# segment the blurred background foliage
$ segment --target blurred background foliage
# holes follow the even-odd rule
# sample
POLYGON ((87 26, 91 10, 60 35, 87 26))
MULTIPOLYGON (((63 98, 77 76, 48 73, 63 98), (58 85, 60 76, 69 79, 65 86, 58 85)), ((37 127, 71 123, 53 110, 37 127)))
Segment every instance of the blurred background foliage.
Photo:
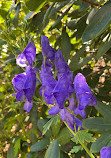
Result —
POLYGON ((51 117, 48 116, 48 109, 41 97, 40 98, 39 91, 40 83, 37 84, 36 92, 34 98, 34 106, 30 113, 24 112, 22 103, 16 101, 12 94, 14 91, 12 84, 12 78, 17 74, 23 72, 23 69, 16 65, 16 58, 24 49, 30 40, 35 43, 37 50, 35 66, 40 69, 42 61, 41 46, 40 42, 41 40, 41 34, 48 36, 51 46, 57 51, 58 47, 61 50, 65 59, 69 63, 70 70, 74 72, 74 76, 80 71, 86 78, 88 84, 95 94, 98 101, 97 107, 87 107, 87 117, 98 117, 100 118, 95 118, 99 125, 101 123, 107 123, 106 131, 103 129, 93 125, 95 120, 86 119, 83 124, 85 128, 89 129, 94 135, 95 139, 98 138, 96 143, 90 144, 92 151, 98 155, 102 146, 111 142, 111 126, 106 122, 111 119, 111 113, 109 112, 111 108, 110 104, 111 100, 111 24, 111 1, 103 0, 50 0, 1 0, 0 3, 0 74, 0 147, 0 158, 15 158, 20 157, 25 158, 43 158, 41 157, 50 158, 61 158, 78 158, 82 156, 88 158, 88 155, 78 146, 71 150, 75 143, 70 140, 72 136, 60 120, 59 116, 51 117), (103 140, 108 135, 107 140, 103 140), (105 131, 109 132, 105 135, 105 131), (104 141, 101 146, 101 141, 104 141), (107 121, 105 121, 107 117, 107 121))

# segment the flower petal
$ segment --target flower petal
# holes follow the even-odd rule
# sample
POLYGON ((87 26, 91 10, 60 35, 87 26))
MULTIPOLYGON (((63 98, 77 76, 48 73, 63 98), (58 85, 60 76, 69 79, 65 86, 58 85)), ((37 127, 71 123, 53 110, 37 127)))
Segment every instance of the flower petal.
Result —
POLYGON ((48 115, 57 115, 60 111, 59 106, 55 105, 50 109, 49 109, 48 113, 50 114, 48 115))
POLYGON ((25 99, 24 92, 22 91, 24 90, 20 91, 16 94, 16 100, 19 101, 24 101, 25 99))
POLYGON ((111 147, 104 147, 100 150, 100 154, 101 158, 111 158, 111 147))
POLYGON ((75 118, 76 128, 77 130, 79 126, 80 128, 81 130, 82 128, 82 121, 80 120, 76 117, 75 118))
POLYGON ((86 113, 84 109, 82 110, 81 110, 77 107, 74 111, 75 116, 76 115, 80 115, 84 120, 86 117, 86 113))
POLYGON ((26 67, 27 65, 27 60, 24 54, 22 53, 19 55, 18 56, 16 59, 16 64, 20 66, 21 67, 26 67))
POLYGON ((92 93, 87 83, 86 84, 86 80, 84 76, 80 73, 79 73, 75 76, 74 83, 74 87, 75 91, 78 95, 82 93, 87 92, 92 93))
POLYGON ((60 114, 62 122, 63 121, 67 120, 66 119, 65 114, 65 109, 61 109, 60 114))
POLYGON ((31 88, 27 89, 24 89, 24 92, 25 96, 28 101, 31 101, 33 97, 35 91, 32 90, 34 89, 29 89, 31 88))
POLYGON ((85 108, 88 104, 88 102, 92 96, 93 95, 88 93, 84 93, 80 95, 79 96, 79 109, 81 110, 85 109, 85 108))
POLYGON ((90 99, 89 100, 88 104, 89 106, 93 106, 97 105, 97 101, 96 97, 92 95, 90 99))
POLYGON ((15 76, 12 81, 13 86, 16 91, 20 91, 23 90, 26 78, 26 74, 25 73, 21 73, 21 74, 15 76))
POLYGON ((33 62, 34 62, 36 54, 36 48, 33 42, 29 42, 24 51, 19 55, 18 56, 16 60, 17 65, 19 65, 21 67, 26 67, 28 63, 31 67, 33 62))
POLYGON ((28 102, 30 101, 26 101, 24 105, 24 110, 28 112, 30 112, 30 110, 31 110, 33 106, 33 102, 32 101, 28 102))
POLYGON ((62 52, 59 50, 58 50, 55 55, 55 70, 59 72, 60 73, 64 73, 68 71, 69 71, 69 67, 66 62, 62 55, 62 52))
POLYGON ((34 43, 33 42, 29 42, 27 46, 23 52, 23 54, 24 54, 29 65, 32 66, 33 61, 34 62, 36 55, 36 48, 34 43))
POLYGON ((28 89, 29 88, 33 90, 35 93, 36 83, 36 72, 32 67, 28 66, 26 68, 26 80, 24 85, 24 89, 28 89))
POLYGON ((47 57, 49 59, 54 60, 55 58, 55 52, 53 48, 49 45, 49 41, 48 37, 47 37, 43 35, 42 34, 41 39, 42 53, 42 55, 47 57))

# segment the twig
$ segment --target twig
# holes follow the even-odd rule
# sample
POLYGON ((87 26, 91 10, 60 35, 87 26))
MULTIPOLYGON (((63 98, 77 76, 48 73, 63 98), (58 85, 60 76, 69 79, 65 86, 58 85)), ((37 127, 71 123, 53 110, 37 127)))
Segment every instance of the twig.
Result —
POLYGON ((92 5, 101 7, 103 6, 97 3, 91 2, 93 1, 85 0, 81 0, 92 5))

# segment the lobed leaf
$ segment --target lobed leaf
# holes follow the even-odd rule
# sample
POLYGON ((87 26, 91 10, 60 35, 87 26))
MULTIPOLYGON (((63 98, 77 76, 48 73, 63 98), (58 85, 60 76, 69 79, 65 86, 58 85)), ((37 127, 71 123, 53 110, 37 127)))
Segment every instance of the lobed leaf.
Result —
POLYGON ((50 129, 51 125, 53 122, 55 117, 53 117, 42 127, 44 128, 42 133, 43 135, 50 129))
POLYGON ((84 148, 81 147, 83 146, 75 146, 71 149, 70 153, 76 153, 84 148))

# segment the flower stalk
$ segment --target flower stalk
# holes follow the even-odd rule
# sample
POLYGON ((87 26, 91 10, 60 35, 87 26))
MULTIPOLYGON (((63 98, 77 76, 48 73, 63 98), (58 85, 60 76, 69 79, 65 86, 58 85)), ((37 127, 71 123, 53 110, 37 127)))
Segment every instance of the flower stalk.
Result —
MULTIPOLYGON (((90 151, 85 144, 85 142, 84 144, 78 136, 79 140, 79 142, 84 149, 91 158, 96 158, 94 156, 90 151)), ((68 125, 66 121, 64 121, 64 123, 71 133, 75 136, 76 134, 68 125)))

